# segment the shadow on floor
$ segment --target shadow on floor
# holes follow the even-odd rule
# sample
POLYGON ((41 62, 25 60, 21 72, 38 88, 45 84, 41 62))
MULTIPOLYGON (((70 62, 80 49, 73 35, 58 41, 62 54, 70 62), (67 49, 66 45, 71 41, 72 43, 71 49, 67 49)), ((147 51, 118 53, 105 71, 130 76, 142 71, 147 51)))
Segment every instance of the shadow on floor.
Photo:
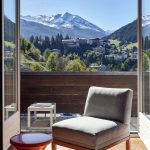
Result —
MULTIPOLYGON (((46 117, 45 114, 40 113, 38 114, 37 115, 37 119, 35 119, 33 113, 31 116, 31 126, 34 127, 49 127, 50 125, 50 121, 49 114, 46 114, 46 117)), ((46 132, 50 133, 50 130, 40 129, 34 129, 30 130, 32 129, 29 130, 27 126, 27 117, 28 119, 26 112, 25 114, 21 114, 21 131, 24 132, 35 132, 33 131, 40 132, 46 132)), ((138 128, 137 128, 138 126, 137 121, 137 117, 132 117, 131 119, 131 123, 130 125, 131 131, 136 132, 138 128)), ((54 122, 58 122, 62 120, 74 117, 80 116, 79 114, 75 114, 72 116, 63 116, 62 113, 56 115, 56 121, 54 122)))

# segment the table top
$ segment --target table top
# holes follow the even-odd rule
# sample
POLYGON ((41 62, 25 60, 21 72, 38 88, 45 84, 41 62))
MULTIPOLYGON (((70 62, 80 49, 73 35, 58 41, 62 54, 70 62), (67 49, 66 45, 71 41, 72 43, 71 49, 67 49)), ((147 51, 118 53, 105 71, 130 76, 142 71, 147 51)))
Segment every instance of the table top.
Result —
POLYGON ((48 144, 52 141, 52 136, 51 134, 39 133, 21 133, 16 135, 12 137, 11 136, 10 143, 13 145, 27 147, 38 146, 42 146, 48 144))
POLYGON ((28 107, 36 107, 40 108, 45 107, 52 107, 56 105, 55 103, 35 103, 33 104, 32 104, 28 107))
POLYGON ((6 104, 5 108, 16 108, 17 106, 17 104, 15 103, 11 103, 13 104, 7 105, 6 104))

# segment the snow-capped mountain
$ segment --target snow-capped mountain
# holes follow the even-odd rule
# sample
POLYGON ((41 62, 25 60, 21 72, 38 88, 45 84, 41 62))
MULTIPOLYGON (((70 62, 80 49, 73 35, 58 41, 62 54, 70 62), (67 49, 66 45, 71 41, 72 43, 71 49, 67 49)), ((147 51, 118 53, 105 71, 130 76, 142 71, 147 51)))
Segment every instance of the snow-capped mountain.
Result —
POLYGON ((30 32, 35 33, 33 34, 34 36, 37 32, 37 36, 38 34, 39 36, 41 32, 42 37, 43 36, 45 35, 40 31, 43 31, 43 28, 47 28, 45 29, 50 31, 46 33, 48 36, 52 36, 51 32, 52 33, 57 32, 57 33, 68 34, 72 37, 93 38, 97 38, 97 37, 101 38, 101 37, 105 36, 105 31, 100 28, 99 27, 84 19, 77 15, 75 15, 71 14, 67 12, 64 14, 60 14, 49 16, 44 15, 32 16, 29 15, 25 16, 21 16, 21 32, 23 35, 23 36, 27 37, 31 36, 31 34, 27 35, 27 34, 30 29, 30 32), (29 26, 30 28, 27 27, 29 26), (37 27, 39 26, 40 28, 37 27), (36 31, 35 29, 36 27, 36 31), (24 35, 25 33, 26 35, 24 35))
POLYGON ((148 16, 143 16, 142 19, 142 25, 143 37, 147 37, 146 36, 150 37, 150 15, 146 15, 148 16))
POLYGON ((142 19, 142 26, 144 27, 148 25, 150 25, 150 15, 146 15, 148 16, 143 16, 142 19))

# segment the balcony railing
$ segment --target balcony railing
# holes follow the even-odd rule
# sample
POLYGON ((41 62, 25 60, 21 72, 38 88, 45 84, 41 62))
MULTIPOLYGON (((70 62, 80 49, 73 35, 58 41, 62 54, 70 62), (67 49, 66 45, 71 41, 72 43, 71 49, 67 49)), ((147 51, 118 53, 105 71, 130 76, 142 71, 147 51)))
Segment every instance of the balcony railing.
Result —
POLYGON ((78 113, 82 114, 83 112, 87 94, 90 86, 112 87, 121 88, 130 88, 134 91, 132 107, 132 116, 136 116, 137 114, 137 73, 135 72, 115 72, 93 73, 57 73, 35 72, 22 72, 21 75, 21 112, 23 113, 27 111, 27 107, 31 104, 37 102, 55 102, 57 105, 57 113, 63 112, 70 113, 78 113))

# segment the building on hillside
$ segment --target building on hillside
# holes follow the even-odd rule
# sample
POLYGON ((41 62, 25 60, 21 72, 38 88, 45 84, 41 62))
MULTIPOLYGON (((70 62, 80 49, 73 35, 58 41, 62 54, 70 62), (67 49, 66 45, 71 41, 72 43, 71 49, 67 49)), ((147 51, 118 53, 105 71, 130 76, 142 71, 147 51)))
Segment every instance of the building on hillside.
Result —
POLYGON ((61 50, 57 49, 52 49, 52 52, 61 53, 61 50))
POLYGON ((105 48, 102 46, 96 46, 98 47, 94 47, 93 50, 103 52, 105 52, 105 48))
POLYGON ((105 55, 105 58, 117 60, 115 61, 121 61, 121 62, 127 58, 129 56, 126 54, 108 54, 110 55, 105 55))
POLYGON ((77 43, 82 44, 87 44, 87 41, 89 41, 85 38, 77 38, 76 41, 77 43))
POLYGON ((7 60, 10 59, 8 60, 13 59, 14 55, 14 52, 10 51, 5 51, 4 56, 5 60, 7 60))
POLYGON ((68 47, 72 48, 75 47, 79 47, 79 43, 77 39, 65 39, 67 40, 62 40, 62 43, 68 47))
POLYGON ((89 39, 87 40, 87 44, 91 44, 89 45, 96 44, 100 44, 100 39, 98 38, 92 38, 94 39, 89 39))
POLYGON ((138 54, 137 52, 132 52, 134 53, 130 53, 130 59, 133 60, 137 60, 138 54))
POLYGON ((95 69, 99 72, 100 71, 110 71, 110 70, 107 66, 100 64, 102 65, 98 65, 93 63, 93 64, 90 65, 89 68, 95 69))

